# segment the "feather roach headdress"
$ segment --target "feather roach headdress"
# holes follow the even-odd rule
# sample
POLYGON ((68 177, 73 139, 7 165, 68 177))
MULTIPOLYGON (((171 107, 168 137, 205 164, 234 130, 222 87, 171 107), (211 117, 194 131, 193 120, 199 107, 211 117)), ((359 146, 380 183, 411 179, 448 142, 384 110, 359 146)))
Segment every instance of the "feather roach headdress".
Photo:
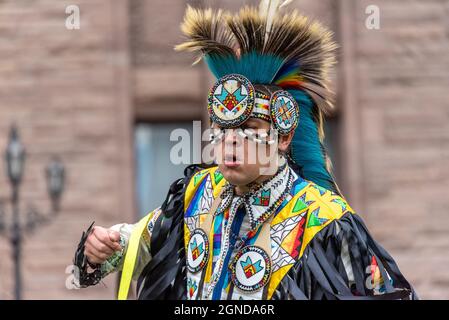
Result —
MULTIPOLYGON (((295 132, 291 146, 291 155, 295 163, 301 166, 304 177, 327 189, 338 191, 331 173, 331 166, 323 145, 324 134, 323 125, 323 116, 332 106, 331 102, 332 94, 327 86, 328 70, 335 63, 334 52, 337 46, 331 39, 332 33, 320 24, 301 15, 295 10, 283 15, 278 10, 292 1, 262 0, 259 7, 243 7, 238 14, 231 14, 222 10, 187 8, 181 30, 187 38, 186 42, 176 46, 176 50, 199 53, 196 62, 204 59, 210 70, 217 79, 231 77, 237 84, 246 79, 257 89, 258 85, 275 86, 287 92, 282 103, 290 104, 289 98, 299 106, 299 118, 298 125, 294 127, 295 132), (238 78, 232 78, 235 74, 238 78)), ((235 97, 247 96, 253 98, 252 87, 248 86, 238 91, 235 97)), ((244 115, 242 110, 242 114, 225 123, 237 124, 244 115)), ((220 94, 224 90, 220 83, 214 87, 220 94)))

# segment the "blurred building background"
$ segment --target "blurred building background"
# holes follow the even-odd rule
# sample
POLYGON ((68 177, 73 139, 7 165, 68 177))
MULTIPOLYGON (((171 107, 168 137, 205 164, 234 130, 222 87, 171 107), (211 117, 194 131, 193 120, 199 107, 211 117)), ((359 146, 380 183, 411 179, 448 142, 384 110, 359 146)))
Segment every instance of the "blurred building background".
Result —
MULTIPOLYGON (((236 10, 244 3, 255 3, 259 1, 227 0, 1 0, 0 5, 0 151, 6 147, 9 129, 13 121, 19 126, 21 138, 29 151, 22 189, 23 209, 30 203, 44 209, 49 207, 42 169, 54 154, 60 155, 67 169, 67 183, 60 215, 51 223, 26 236, 23 251, 24 299, 114 299, 117 277, 111 276, 102 285, 84 290, 67 290, 65 268, 71 264, 74 251, 82 232, 94 219, 98 225, 107 226, 120 222, 134 222, 145 212, 162 202, 170 182, 182 173, 183 167, 170 164, 168 160, 169 150, 174 143, 169 140, 171 129, 182 128, 192 132, 192 120, 206 120, 205 98, 212 81, 204 65, 191 66, 192 56, 173 52, 172 47, 181 41, 179 26, 187 3, 197 6, 208 5, 236 10), (77 5, 80 10, 80 30, 66 30, 67 5, 77 5)), ((321 20, 335 32, 335 39, 340 43, 339 64, 333 77, 337 100, 335 113, 329 118, 327 142, 332 154, 338 181, 351 204, 364 219, 377 240, 390 252, 422 298, 449 300, 449 1, 445 0, 296 0, 293 5, 305 13, 321 20), (366 9, 371 4, 380 8, 380 30, 371 30, 365 27, 366 9)), ((10 245, 3 236, 0 240, 0 299, 12 299, 14 283, 10 245)), ((8 201, 10 190, 3 168, 0 172, 0 200, 8 201)))

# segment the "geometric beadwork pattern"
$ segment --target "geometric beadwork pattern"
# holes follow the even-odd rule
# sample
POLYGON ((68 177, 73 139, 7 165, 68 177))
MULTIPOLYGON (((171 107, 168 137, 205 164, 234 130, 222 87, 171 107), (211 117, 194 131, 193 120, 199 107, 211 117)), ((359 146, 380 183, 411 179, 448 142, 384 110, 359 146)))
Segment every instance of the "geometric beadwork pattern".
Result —
POLYGON ((319 217, 320 209, 321 208, 316 208, 309 216, 309 220, 307 226, 307 227, 311 227, 320 226, 327 222, 328 220, 329 219, 319 217))
POLYGON ((307 205, 303 202, 301 198, 298 198, 292 210, 292 213, 295 213, 303 210, 307 208, 307 205))
POLYGON ((294 259, 296 259, 299 255, 302 243, 302 240, 304 233, 305 217, 305 213, 301 215, 302 218, 292 231, 282 240, 281 247, 294 259))
POLYGON ((184 221, 188 228, 190 232, 192 232, 197 228, 197 224, 198 216, 195 216, 191 217, 186 217, 185 216, 184 221))
POLYGON ((274 248, 272 246, 272 254, 273 270, 271 271, 275 272, 282 267, 287 266, 285 265, 293 264, 295 263, 295 259, 290 256, 288 252, 284 250, 281 246, 278 246, 274 248))
POLYGON ((303 194, 300 198, 308 207, 312 205, 315 201, 313 197, 315 195, 312 193, 307 191, 303 193, 303 194), (312 200, 306 200, 310 198, 311 196, 312 198, 312 200))
POLYGON ((294 130, 298 124, 299 108, 294 98, 286 91, 281 90, 273 93, 271 100, 271 116, 274 127, 278 130, 280 134, 288 134, 294 130))
POLYGON ((224 128, 229 128, 240 125, 248 119, 254 107, 254 88, 247 78, 236 74, 231 74, 220 78, 209 92, 208 103, 208 109, 211 120, 224 128))
POLYGON ((223 178, 223 176, 221 172, 217 169, 217 171, 216 169, 213 175, 214 177, 214 182, 216 186, 223 178))
POLYGON ((279 244, 281 244, 282 240, 294 229, 299 222, 304 216, 305 215, 296 215, 283 221, 271 227, 271 239, 275 241, 279 244))
POLYGON ((347 210, 347 203, 343 200, 341 198, 337 198, 332 200, 331 201, 335 203, 337 203, 341 208, 343 213, 344 212, 347 210))
POLYGON ((206 179, 206 183, 201 197, 200 204, 200 213, 207 213, 210 209, 212 205, 213 199, 213 192, 210 174, 206 179))

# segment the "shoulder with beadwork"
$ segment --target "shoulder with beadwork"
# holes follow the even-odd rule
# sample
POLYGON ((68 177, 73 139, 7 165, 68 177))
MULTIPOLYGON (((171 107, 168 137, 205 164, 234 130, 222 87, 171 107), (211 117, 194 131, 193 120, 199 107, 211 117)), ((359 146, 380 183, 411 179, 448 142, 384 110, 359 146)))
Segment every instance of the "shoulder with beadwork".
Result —
POLYGON ((354 214, 354 211, 343 197, 332 191, 326 189, 310 181, 309 183, 301 195, 301 199, 308 208, 306 216, 304 235, 302 249, 302 253, 308 244, 315 236, 319 232, 334 221, 340 219, 346 214, 354 214))
POLYGON ((215 166, 199 171, 193 175, 188 184, 186 189, 185 196, 185 208, 187 208, 197 192, 204 192, 205 188, 211 188, 215 198, 220 189, 226 181, 221 172, 219 171, 218 166, 215 166))
POLYGON ((349 205, 345 199, 340 195, 334 192, 324 188, 316 184, 317 183, 310 182, 306 189, 306 195, 305 200, 309 203, 312 201, 317 202, 319 207, 327 216, 331 220, 340 218, 344 214, 348 212, 354 213, 353 209, 349 205))

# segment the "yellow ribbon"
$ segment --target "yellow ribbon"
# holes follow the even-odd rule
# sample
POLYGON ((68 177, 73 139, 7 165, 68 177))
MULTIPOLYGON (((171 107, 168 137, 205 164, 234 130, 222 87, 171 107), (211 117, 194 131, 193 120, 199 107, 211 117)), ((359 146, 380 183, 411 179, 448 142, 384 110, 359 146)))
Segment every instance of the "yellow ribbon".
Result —
POLYGON ((128 243, 128 247, 125 256, 122 272, 118 294, 118 300, 127 300, 130 286, 131 284, 134 268, 136 260, 141 237, 148 223, 151 216, 151 213, 146 216, 140 220, 132 232, 128 243))

